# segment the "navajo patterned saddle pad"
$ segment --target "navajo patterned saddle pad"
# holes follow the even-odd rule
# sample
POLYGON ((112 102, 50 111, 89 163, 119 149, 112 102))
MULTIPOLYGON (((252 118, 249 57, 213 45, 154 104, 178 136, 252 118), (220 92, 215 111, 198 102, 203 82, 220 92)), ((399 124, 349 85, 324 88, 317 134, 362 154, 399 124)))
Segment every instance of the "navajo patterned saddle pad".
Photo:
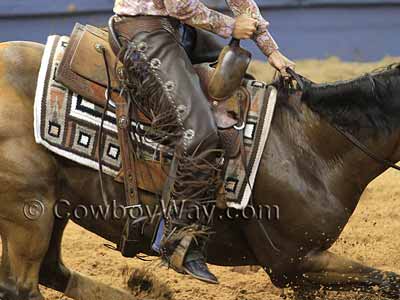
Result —
MULTIPOLYGON (((69 41, 69 37, 63 36, 49 36, 45 49, 38 80, 34 109, 34 118, 35 138, 37 143, 41 144, 51 151, 85 166, 98 170, 98 160, 100 155, 103 162, 103 171, 110 176, 116 176, 121 167, 120 149, 117 138, 116 115, 111 111, 107 112, 104 124, 103 147, 103 153, 98 153, 99 131, 103 109, 77 95, 55 80, 55 75, 69 41)), ((248 204, 263 150, 266 143, 276 100, 276 89, 268 92, 264 83, 256 81, 248 81, 246 88, 251 96, 251 105, 244 129, 244 140, 249 178, 246 178, 243 163, 241 158, 230 160, 226 172, 225 181, 228 201, 228 206, 242 210, 248 204)), ((142 140, 146 160, 158 160, 160 146, 150 140, 142 140)), ((133 134, 140 138, 141 125, 133 123, 133 134)))

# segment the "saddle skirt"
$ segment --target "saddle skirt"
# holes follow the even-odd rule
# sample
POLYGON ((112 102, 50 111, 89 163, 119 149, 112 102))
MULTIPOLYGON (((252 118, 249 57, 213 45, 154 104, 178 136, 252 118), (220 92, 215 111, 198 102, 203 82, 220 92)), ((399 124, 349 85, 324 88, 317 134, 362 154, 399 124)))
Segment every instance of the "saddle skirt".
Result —
MULTIPOLYGON (((98 153, 99 133, 102 112, 106 102, 105 95, 107 78, 102 54, 98 49, 105 47, 110 65, 114 64, 119 65, 109 49, 107 32, 91 26, 87 27, 77 24, 72 37, 62 36, 50 36, 46 45, 38 80, 35 102, 35 115, 34 122, 36 142, 41 144, 53 152, 90 168, 98 169, 99 156, 102 158, 104 173, 117 178, 121 168, 120 148, 117 135, 116 116, 112 107, 107 113, 104 124, 103 153, 98 153)), ((250 197, 251 191, 266 142, 276 99, 276 88, 254 80, 245 80, 243 86, 239 87, 229 99, 220 102, 208 97, 225 146, 229 151, 227 167, 225 171, 225 187, 229 206, 238 209, 246 207, 250 197), (239 156, 238 126, 243 129, 243 142, 247 166, 243 166, 242 160, 239 156), (250 171, 248 179, 244 168, 250 171), (243 114, 243 107, 247 108, 243 114)), ((169 162, 161 162, 160 148, 168 154, 168 150, 150 140, 141 138, 141 133, 150 122, 142 116, 133 116, 131 136, 141 141, 145 159, 136 162, 137 183, 139 188, 154 193, 161 193, 164 182, 167 175, 161 165, 169 162)), ((194 66, 200 78, 205 92, 213 70, 209 63, 194 66)), ((113 87, 117 85, 116 74, 113 74, 113 87)), ((112 97, 121 97, 117 92, 112 97)), ((167 160, 172 157, 167 154, 167 160)))

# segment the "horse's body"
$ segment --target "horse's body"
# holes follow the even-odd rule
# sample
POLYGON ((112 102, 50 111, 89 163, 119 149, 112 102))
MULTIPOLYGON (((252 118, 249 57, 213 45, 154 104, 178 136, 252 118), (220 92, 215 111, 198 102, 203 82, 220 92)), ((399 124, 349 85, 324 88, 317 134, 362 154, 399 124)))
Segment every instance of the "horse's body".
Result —
MULTIPOLYGON (((351 113, 346 120, 346 113, 352 109, 352 97, 356 97, 353 90, 337 94, 336 98, 339 103, 329 102, 332 91, 336 86, 311 87, 305 96, 311 99, 302 101, 297 97, 286 97, 280 94, 268 144, 264 152, 254 189, 254 205, 279 205, 280 220, 243 221, 219 220, 216 212, 215 225, 216 232, 209 246, 209 262, 220 265, 259 265, 265 268, 273 281, 279 287, 290 286, 305 289, 319 289, 321 285, 338 290, 352 290, 359 287, 366 292, 375 292, 378 285, 382 294, 393 299, 400 299, 400 277, 393 273, 382 272, 336 256, 328 251, 339 236, 354 210, 365 187, 386 169, 358 150, 330 126, 329 122, 351 121, 351 113), (331 109, 323 110, 323 101, 328 101, 331 109)), ((0 43, 0 188, 2 195, 0 202, 0 230, 3 248, 2 262, 0 270, 0 298, 32 300, 42 299, 38 287, 39 282, 77 299, 90 299, 90 295, 75 291, 79 283, 74 277, 75 289, 71 288, 71 272, 63 264, 60 257, 60 245, 63 232, 68 220, 55 218, 53 208, 58 199, 69 199, 72 208, 80 204, 101 204, 98 173, 55 155, 35 143, 33 135, 33 102, 43 46, 31 43, 0 43), (44 214, 37 220, 28 220, 24 214, 24 203, 33 199, 40 200, 45 206, 44 214)), ((376 110, 380 110, 365 100, 365 116, 362 104, 354 104, 359 106, 356 124, 340 124, 344 126, 361 126, 356 135, 372 150, 393 161, 400 160, 400 126, 388 116, 383 123, 391 128, 383 132, 378 121, 373 127, 369 122, 369 106, 376 110)), ((112 242, 118 242, 122 229, 122 221, 85 218, 74 222, 112 242)), ((390 87, 393 91, 393 99, 383 99, 400 105, 400 69, 393 69, 390 78, 390 87)), ((109 198, 123 202, 123 187, 106 176, 105 187, 109 198)), ((143 249, 145 253, 151 238, 148 233, 143 249)), ((144 197, 147 201, 155 200, 147 193, 144 197)), ((380 96, 385 96, 378 84, 377 89, 380 96)), ((366 98, 371 96, 366 91, 366 98)))

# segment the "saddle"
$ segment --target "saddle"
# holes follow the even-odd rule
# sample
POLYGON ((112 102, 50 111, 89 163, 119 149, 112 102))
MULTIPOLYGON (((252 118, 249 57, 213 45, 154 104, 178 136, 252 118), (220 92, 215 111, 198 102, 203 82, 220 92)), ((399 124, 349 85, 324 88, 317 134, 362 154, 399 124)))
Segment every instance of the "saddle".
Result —
MULTIPOLYGON (((124 103, 125 99, 120 95, 119 86, 118 73, 121 72, 123 67, 114 54, 109 43, 109 31, 105 28, 100 28, 89 25, 76 24, 71 35, 69 44, 65 52, 64 57, 59 66, 56 75, 56 79, 72 91, 80 95, 84 98, 104 108, 107 101, 106 96, 108 80, 103 54, 104 50, 108 62, 112 89, 112 93, 111 97, 114 103, 124 103)), ((250 96, 247 91, 243 86, 239 86, 230 96, 223 100, 214 98, 209 93, 209 86, 215 70, 213 62, 193 65, 200 79, 202 87, 214 112, 215 120, 220 132, 221 141, 226 152, 227 158, 234 158, 238 156, 240 151, 240 145, 239 132, 233 127, 240 126, 245 120, 249 106, 250 96)), ((144 115, 139 113, 138 115, 130 115, 132 119, 139 122, 144 125, 149 125, 150 121, 144 115)), ((159 188, 148 187, 145 189, 154 192, 159 192, 159 188)), ((115 107, 111 105, 110 110, 115 112, 115 107)), ((145 187, 144 182, 140 182, 141 187, 145 187)), ((120 175, 117 179, 121 179, 120 175)))

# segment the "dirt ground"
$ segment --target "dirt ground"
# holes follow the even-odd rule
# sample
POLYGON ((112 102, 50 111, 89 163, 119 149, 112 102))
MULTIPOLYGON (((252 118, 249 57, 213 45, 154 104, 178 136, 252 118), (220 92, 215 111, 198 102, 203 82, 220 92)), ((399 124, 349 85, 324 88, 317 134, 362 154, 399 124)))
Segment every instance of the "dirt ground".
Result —
MULTIPOLYGON (((160 266, 158 260, 154 258, 153 262, 144 262, 137 259, 125 259, 118 253, 103 247, 105 241, 98 237, 71 223, 66 230, 63 245, 63 256, 67 266, 102 282, 118 287, 126 287, 124 271, 134 268, 144 269, 157 275, 158 279, 166 284, 173 294, 173 298, 178 300, 193 299, 244 300, 279 299, 280 290, 274 287, 262 270, 252 270, 248 268, 236 268, 211 266, 212 271, 219 277, 221 283, 217 285, 207 285, 177 274, 173 271, 160 266)), ((400 273, 400 174, 393 171, 388 171, 377 179, 367 188, 355 213, 340 239, 334 246, 334 252, 350 257, 364 263, 375 267, 400 273)), ((321 82, 352 78, 363 73, 393 62, 400 62, 400 58, 386 58, 376 63, 345 63, 336 58, 330 58, 326 60, 306 60, 298 62, 297 71, 315 81, 321 82)), ((259 79, 267 81, 272 77, 272 71, 268 66, 260 62, 254 62, 250 69, 259 79)), ((60 294, 43 287, 40 289, 48 300, 67 299, 60 294)), ((331 295, 328 299, 354 299, 353 296, 345 295, 341 296, 331 295)))

